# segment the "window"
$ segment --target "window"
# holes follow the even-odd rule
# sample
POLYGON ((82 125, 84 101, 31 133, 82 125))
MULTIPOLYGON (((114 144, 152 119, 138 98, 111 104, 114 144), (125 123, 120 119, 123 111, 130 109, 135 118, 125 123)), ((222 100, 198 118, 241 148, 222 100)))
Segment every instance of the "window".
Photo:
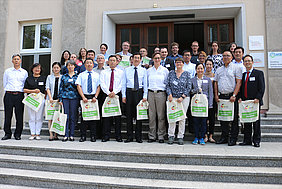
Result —
POLYGON ((38 62, 42 65, 43 71, 42 75, 49 75, 50 73, 51 56, 52 36, 52 25, 49 21, 45 23, 41 23, 25 24, 22 25, 21 54, 23 58, 22 63, 22 67, 28 71, 30 71, 30 67, 35 63, 39 63, 38 62))

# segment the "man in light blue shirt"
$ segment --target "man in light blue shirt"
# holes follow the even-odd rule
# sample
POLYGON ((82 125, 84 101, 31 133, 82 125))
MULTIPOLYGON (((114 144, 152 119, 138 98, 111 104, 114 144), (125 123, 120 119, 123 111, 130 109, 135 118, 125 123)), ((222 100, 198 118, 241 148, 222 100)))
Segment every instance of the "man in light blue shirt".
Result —
MULTIPOLYGON (((147 101, 147 95, 148 91, 147 84, 147 72, 145 68, 141 67, 140 63, 141 61, 141 54, 137 53, 136 53, 132 55, 133 61, 133 66, 126 68, 125 71, 122 86, 122 99, 123 103, 126 103, 127 121, 127 138, 126 143, 134 141, 133 140, 133 118, 136 118, 137 112, 136 113, 136 108, 138 104, 142 99, 143 102, 147 101)), ((144 142, 142 140, 142 121, 137 119, 136 124, 136 129, 135 134, 136 142, 140 143, 144 142)))
POLYGON ((130 43, 127 41, 126 41, 122 43, 122 51, 116 54, 118 54, 124 56, 131 56, 133 55, 129 52, 130 48, 130 43))
POLYGON ((188 72, 190 73, 190 77, 193 78, 195 76, 196 72, 196 69, 195 71, 196 64, 195 64, 190 61, 192 56, 191 57, 191 52, 187 50, 185 50, 184 52, 183 50, 183 55, 184 63, 183 70, 188 72))

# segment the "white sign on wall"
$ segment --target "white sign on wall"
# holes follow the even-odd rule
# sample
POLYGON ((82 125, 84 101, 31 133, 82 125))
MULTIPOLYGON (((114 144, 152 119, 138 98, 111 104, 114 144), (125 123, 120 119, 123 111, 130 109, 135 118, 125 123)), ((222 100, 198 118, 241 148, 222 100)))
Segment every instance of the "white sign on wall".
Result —
POLYGON ((282 52, 268 52, 268 68, 282 68, 282 52))
POLYGON ((264 53, 251 53, 250 55, 252 56, 254 60, 254 65, 252 66, 257 67, 264 67, 265 65, 264 60, 265 62, 264 57, 264 53))
POLYGON ((249 36, 249 50, 264 50, 264 37, 262 36, 249 36))

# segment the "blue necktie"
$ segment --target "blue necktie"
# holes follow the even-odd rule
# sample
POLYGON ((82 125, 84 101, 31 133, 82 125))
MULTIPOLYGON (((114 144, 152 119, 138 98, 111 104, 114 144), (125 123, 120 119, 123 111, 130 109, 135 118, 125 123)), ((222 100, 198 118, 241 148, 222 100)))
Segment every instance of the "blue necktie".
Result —
POLYGON ((139 89, 139 85, 138 76, 137 67, 134 67, 135 71, 134 76, 134 89, 137 90, 139 89))
POLYGON ((161 63, 162 66, 164 66, 164 60, 162 60, 161 63))
POLYGON ((90 95, 92 92, 92 80, 91 73, 92 72, 88 71, 89 75, 88 76, 87 89, 87 91, 90 95))

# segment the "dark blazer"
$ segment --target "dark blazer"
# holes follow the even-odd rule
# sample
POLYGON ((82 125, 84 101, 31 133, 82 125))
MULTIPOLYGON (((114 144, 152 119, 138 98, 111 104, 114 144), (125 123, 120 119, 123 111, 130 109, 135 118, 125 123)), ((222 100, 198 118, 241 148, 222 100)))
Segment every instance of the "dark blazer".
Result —
MULTIPOLYGON (((167 57, 165 62, 165 66, 163 67, 166 67, 169 71, 174 70, 175 70, 175 65, 173 60, 167 57)), ((154 66, 152 65, 154 65, 153 59, 150 63, 150 65, 154 66)))
POLYGON ((247 72, 243 73, 242 79, 242 83, 239 96, 243 101, 246 100, 250 100, 259 99, 260 106, 264 105, 263 104, 263 98, 262 100, 265 90, 265 83, 264 74, 263 72, 259 70, 253 69, 253 70, 250 75, 249 78, 247 85, 247 94, 248 98, 245 98, 245 94, 244 96, 245 90, 245 79, 247 72))

